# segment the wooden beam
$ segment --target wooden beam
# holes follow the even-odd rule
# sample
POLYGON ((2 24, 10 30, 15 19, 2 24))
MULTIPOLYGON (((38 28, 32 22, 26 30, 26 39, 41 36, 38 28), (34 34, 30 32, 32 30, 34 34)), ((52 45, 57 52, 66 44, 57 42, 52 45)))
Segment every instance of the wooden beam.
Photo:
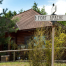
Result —
MULTIPOLYGON (((26 51, 35 50, 33 49, 23 49, 19 50, 8 50, 0 51, 0 53, 9 52, 17 52, 22 51, 26 51)), ((66 49, 66 47, 59 47, 61 48, 58 47, 54 49, 66 49)), ((41 48, 37 48, 39 49, 37 50, 43 49, 41 48)), ((43 48, 44 49, 49 49, 47 48, 43 48)), ((51 47, 50 49, 52 49, 51 47)))

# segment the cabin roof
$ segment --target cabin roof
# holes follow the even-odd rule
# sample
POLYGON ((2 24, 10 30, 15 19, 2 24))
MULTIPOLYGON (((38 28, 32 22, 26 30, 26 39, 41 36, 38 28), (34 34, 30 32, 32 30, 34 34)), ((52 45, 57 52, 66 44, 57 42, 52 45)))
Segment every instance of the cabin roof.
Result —
POLYGON ((40 28, 41 27, 52 26, 52 22, 48 21, 35 21, 35 15, 42 15, 32 9, 30 9, 28 10, 14 16, 13 18, 14 18, 18 17, 19 19, 19 20, 16 24, 19 29, 20 30, 29 29, 40 28))

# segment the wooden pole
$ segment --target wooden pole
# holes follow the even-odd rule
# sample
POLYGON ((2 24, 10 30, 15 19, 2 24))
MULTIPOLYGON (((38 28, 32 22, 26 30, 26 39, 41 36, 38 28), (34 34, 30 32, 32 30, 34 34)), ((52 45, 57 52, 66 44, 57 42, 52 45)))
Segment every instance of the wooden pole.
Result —
POLYGON ((54 38, 55 28, 56 27, 52 26, 52 66, 54 66, 54 38))
POLYGON ((13 56, 13 61, 15 61, 15 52, 12 53, 14 53, 13 56))
MULTIPOLYGON (((15 52, 14 52, 13 57, 13 61, 15 61, 15 52)), ((15 41, 14 43, 14 49, 15 51, 15 41)))
MULTIPOLYGON (((10 39, 8 42, 8 50, 10 50, 10 39)), ((10 34, 8 32, 8 37, 10 37, 10 34)), ((10 55, 10 51, 8 54, 10 55)))

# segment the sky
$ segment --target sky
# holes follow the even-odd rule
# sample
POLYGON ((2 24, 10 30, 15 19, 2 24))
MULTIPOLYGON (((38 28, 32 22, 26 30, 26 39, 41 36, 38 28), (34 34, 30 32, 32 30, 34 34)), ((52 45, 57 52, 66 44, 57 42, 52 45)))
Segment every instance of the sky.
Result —
POLYGON ((51 15, 51 10, 53 2, 57 7, 57 10, 55 14, 60 15, 65 15, 66 11, 66 0, 3 0, 2 4, 0 4, 0 12, 1 14, 3 7, 4 9, 8 8, 8 12, 10 9, 12 12, 15 11, 18 13, 21 9, 26 10, 24 11, 31 9, 35 1, 38 5, 38 9, 39 7, 41 9, 44 5, 45 7, 45 11, 49 14, 47 15, 51 15))

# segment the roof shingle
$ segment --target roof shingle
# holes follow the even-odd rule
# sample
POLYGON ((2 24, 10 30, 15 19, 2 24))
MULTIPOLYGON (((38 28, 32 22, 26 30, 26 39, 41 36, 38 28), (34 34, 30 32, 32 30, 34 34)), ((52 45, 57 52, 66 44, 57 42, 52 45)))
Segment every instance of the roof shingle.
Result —
POLYGON ((31 9, 29 10, 28 10, 22 13, 15 16, 13 17, 18 17, 19 18, 19 22, 16 23, 17 27, 18 25, 19 30, 30 29, 42 27, 48 26, 52 26, 52 23, 49 21, 35 21, 35 15, 42 15, 38 13, 32 9, 31 9))

